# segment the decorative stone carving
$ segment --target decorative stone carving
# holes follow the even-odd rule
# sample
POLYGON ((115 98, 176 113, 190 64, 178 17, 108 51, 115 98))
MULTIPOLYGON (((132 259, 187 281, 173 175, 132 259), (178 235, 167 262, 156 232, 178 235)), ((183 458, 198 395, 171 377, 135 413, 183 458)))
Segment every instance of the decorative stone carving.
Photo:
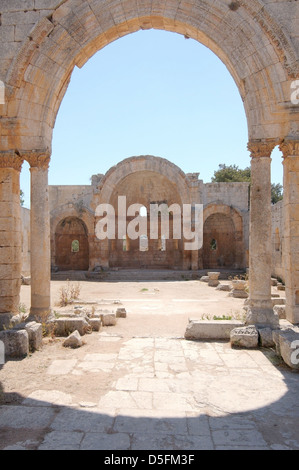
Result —
POLYGON ((14 152, 0 152, 0 168, 10 168, 14 169, 18 171, 21 171, 22 165, 24 160, 21 156, 14 152))
POLYGON ((279 146, 280 151, 283 153, 283 158, 285 158, 293 156, 299 156, 299 140, 289 140, 287 139, 283 141, 279 146))
POLYGON ((264 141, 251 141, 249 142, 247 147, 251 154, 251 158, 257 158, 268 157, 270 158, 273 150, 277 144, 277 142, 272 140, 268 141, 266 140, 262 140, 264 141))
POLYGON ((47 170, 49 167, 51 154, 48 150, 44 151, 40 151, 34 150, 30 152, 23 153, 24 159, 29 163, 31 168, 38 168, 43 170, 47 170))

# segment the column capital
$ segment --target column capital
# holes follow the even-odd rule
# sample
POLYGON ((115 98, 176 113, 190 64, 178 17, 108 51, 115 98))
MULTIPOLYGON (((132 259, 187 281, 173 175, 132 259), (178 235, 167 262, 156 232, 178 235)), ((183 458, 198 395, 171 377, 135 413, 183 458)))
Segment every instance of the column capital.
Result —
POLYGON ((280 151, 283 153, 283 158, 285 158, 295 156, 299 156, 299 140, 291 139, 286 139, 282 141, 279 146, 280 151))
POLYGON ((20 172, 21 170, 24 159, 17 153, 14 151, 7 151, 1 152, 0 150, 0 168, 9 168, 14 169, 20 172))
POLYGON ((49 150, 31 150, 33 151, 23 152, 23 154, 22 154, 24 158, 29 164, 31 168, 36 168, 44 170, 48 170, 50 162, 51 154, 49 150))
POLYGON ((251 158, 260 158, 265 157, 270 158, 273 151, 278 142, 273 140, 253 140, 248 143, 247 147, 251 154, 251 158))

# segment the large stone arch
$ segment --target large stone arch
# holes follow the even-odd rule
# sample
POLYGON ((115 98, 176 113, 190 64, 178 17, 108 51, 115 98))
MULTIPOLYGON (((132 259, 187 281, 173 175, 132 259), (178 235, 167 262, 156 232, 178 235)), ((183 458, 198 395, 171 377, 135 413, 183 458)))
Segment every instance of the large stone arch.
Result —
MULTIPOLYGON (((148 249, 144 251, 139 249, 139 240, 131 240, 127 247, 124 251, 122 239, 102 241, 99 247, 99 258, 104 265, 112 267, 158 268, 190 267, 191 262, 190 255, 183 251, 183 241, 173 240, 172 235, 173 224, 171 215, 169 223, 169 238, 166 242, 166 250, 161 250, 160 228, 158 239, 150 239, 150 204, 155 203, 160 204, 165 203, 169 207, 174 203, 182 209, 183 204, 192 204, 192 198, 187 175, 177 166, 163 158, 151 156, 140 156, 126 159, 110 169, 101 180, 94 197, 93 203, 95 212, 98 205, 108 203, 113 206, 116 216, 116 231, 118 216, 118 196, 125 196, 127 208, 132 204, 140 204, 145 206, 148 212, 147 226, 148 230, 148 249)), ((131 218, 126 216, 126 224, 130 222, 131 218)), ((180 225, 182 223, 180 214, 180 225)))
POLYGON ((247 119, 250 139, 282 137, 288 134, 285 103, 289 99, 289 89, 286 85, 297 77, 299 70, 297 57, 293 45, 280 26, 265 8, 264 2, 258 0, 233 2, 212 1, 183 3, 178 1, 166 0, 160 2, 145 0, 141 4, 126 0, 119 2, 113 0, 89 1, 66 0, 47 17, 43 17, 24 41, 6 76, 8 103, 7 116, 10 120, 9 126, 13 133, 5 133, 7 148, 22 151, 36 149, 51 149, 52 133, 57 113, 66 90, 74 67, 82 67, 92 55, 111 42, 125 35, 139 30, 152 28, 176 32, 199 41, 213 51, 225 64, 233 76, 244 103, 247 119))
MULTIPOLYGON (((234 79, 244 103, 247 120, 252 166, 250 248, 250 307, 249 323, 274 325, 271 297, 271 207, 268 201, 271 187, 270 172, 270 155, 279 142, 284 156, 285 188, 285 218, 288 223, 286 237, 286 278, 287 316, 291 321, 299 322, 299 270, 291 256, 297 245, 297 218, 292 217, 299 209, 299 107, 291 98, 292 82, 299 77, 298 46, 296 40, 296 27, 290 24, 297 12, 296 2, 267 2, 263 0, 213 0, 181 2, 177 0, 144 0, 140 3, 129 0, 57 0, 56 7, 41 11, 19 11, 17 16, 30 16, 34 25, 29 34, 27 28, 19 28, 19 41, 5 42, 1 51, 0 78, 4 81, 6 102, 1 107, 0 145, 1 157, 1 176, 7 182, 0 201, 5 205, 1 214, 13 213, 13 223, 7 224, 3 221, 5 245, 1 250, 2 265, 10 264, 11 252, 14 252, 14 266, 18 266, 21 256, 20 250, 13 250, 18 245, 20 212, 17 199, 19 191, 19 172, 24 158, 30 163, 32 181, 31 220, 32 315, 49 311, 50 292, 48 263, 49 241, 48 199, 47 191, 49 163, 55 119, 75 66, 82 67, 92 55, 111 42, 134 31, 153 28, 175 32, 194 39, 205 45, 223 61, 234 79), (45 258, 45 266, 39 261, 45 258)), ((17 310, 20 282, 18 269, 14 268, 5 274, 0 305, 0 312, 7 318, 17 310)))
POLYGON ((166 159, 153 156, 139 156, 125 159, 117 165, 113 167, 109 170, 101 181, 99 186, 100 194, 100 203, 109 203, 113 193, 122 180, 134 173, 141 172, 153 172, 163 176, 175 186, 180 196, 180 204, 187 204, 191 203, 188 181, 186 174, 177 166, 166 159))

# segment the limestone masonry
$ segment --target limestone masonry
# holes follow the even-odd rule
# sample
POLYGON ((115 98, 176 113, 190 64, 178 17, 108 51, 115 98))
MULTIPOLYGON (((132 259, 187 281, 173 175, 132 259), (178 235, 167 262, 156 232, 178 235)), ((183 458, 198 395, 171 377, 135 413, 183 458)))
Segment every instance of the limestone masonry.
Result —
MULTIPOLYGON (((227 0, 145 0, 141 1, 124 0, 0 0, 0 78, 1 83, 0 126, 0 328, 8 325, 12 316, 18 311, 22 264, 22 244, 19 176, 24 159, 30 164, 31 178, 30 261, 31 277, 31 318, 46 320, 50 311, 51 252, 53 265, 65 269, 67 260, 63 256, 67 238, 76 235, 73 253, 85 254, 77 265, 91 270, 100 261, 103 266, 127 265, 129 253, 135 250, 134 244, 122 248, 95 241, 93 231, 95 203, 111 200, 136 184, 138 173, 147 172, 146 182, 155 180, 154 191, 158 200, 171 200, 177 195, 182 203, 200 201, 205 205, 205 239, 209 249, 204 246, 202 254, 190 255, 174 242, 165 253, 162 239, 155 264, 196 268, 202 266, 213 268, 223 265, 249 266, 249 285, 248 314, 251 324, 275 327, 276 323, 271 296, 271 277, 274 268, 284 276, 286 297, 286 318, 294 324, 299 323, 299 87, 299 7, 296 1, 241 0, 234 2, 227 0), (246 230, 246 190, 235 191, 233 185, 228 192, 223 186, 202 185, 195 175, 185 175, 165 161, 151 159, 148 168, 145 160, 139 159, 120 164, 101 179, 96 177, 91 187, 76 189, 74 198, 63 188, 48 188, 48 171, 52 149, 52 135, 57 113, 68 86, 74 67, 81 67, 98 51, 113 41, 129 33, 152 28, 175 32, 199 41, 215 53, 227 67, 234 79, 244 104, 248 127, 248 148, 251 154, 251 181, 249 226, 246 230), (271 208, 271 182, 270 167, 272 150, 280 146, 284 161, 284 201, 281 207, 271 208), (229 256, 224 246, 234 245, 233 257, 229 256), (221 258, 214 253, 223 246, 221 258), (49 193, 51 204, 51 224, 50 219, 49 193), (61 248, 61 257, 56 251, 61 248)), ((144 196, 150 192, 150 183, 145 189, 144 196)), ((145 267, 151 262, 146 258, 145 267)))

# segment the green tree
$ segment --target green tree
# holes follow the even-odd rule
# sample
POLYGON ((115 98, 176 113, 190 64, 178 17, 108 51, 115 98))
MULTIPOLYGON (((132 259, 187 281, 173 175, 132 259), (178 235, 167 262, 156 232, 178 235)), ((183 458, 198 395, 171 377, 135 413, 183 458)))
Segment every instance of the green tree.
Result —
MULTIPOLYGON (((212 182, 218 183, 223 182, 251 182, 251 170, 249 166, 244 169, 240 169, 237 165, 232 165, 228 166, 224 164, 219 164, 219 168, 214 172, 214 176, 212 178, 212 182)), ((272 183, 271 188, 271 200, 272 204, 276 204, 278 202, 283 199, 283 185, 279 184, 272 183)))
POLYGON ((24 198, 24 193, 21 189, 20 191, 20 202, 21 206, 24 206, 25 201, 24 198))
POLYGON ((251 182, 251 171, 250 167, 245 168, 244 170, 240 169, 237 165, 232 165, 228 166, 224 164, 219 164, 218 170, 214 172, 214 176, 211 181, 216 183, 225 182, 251 182))

